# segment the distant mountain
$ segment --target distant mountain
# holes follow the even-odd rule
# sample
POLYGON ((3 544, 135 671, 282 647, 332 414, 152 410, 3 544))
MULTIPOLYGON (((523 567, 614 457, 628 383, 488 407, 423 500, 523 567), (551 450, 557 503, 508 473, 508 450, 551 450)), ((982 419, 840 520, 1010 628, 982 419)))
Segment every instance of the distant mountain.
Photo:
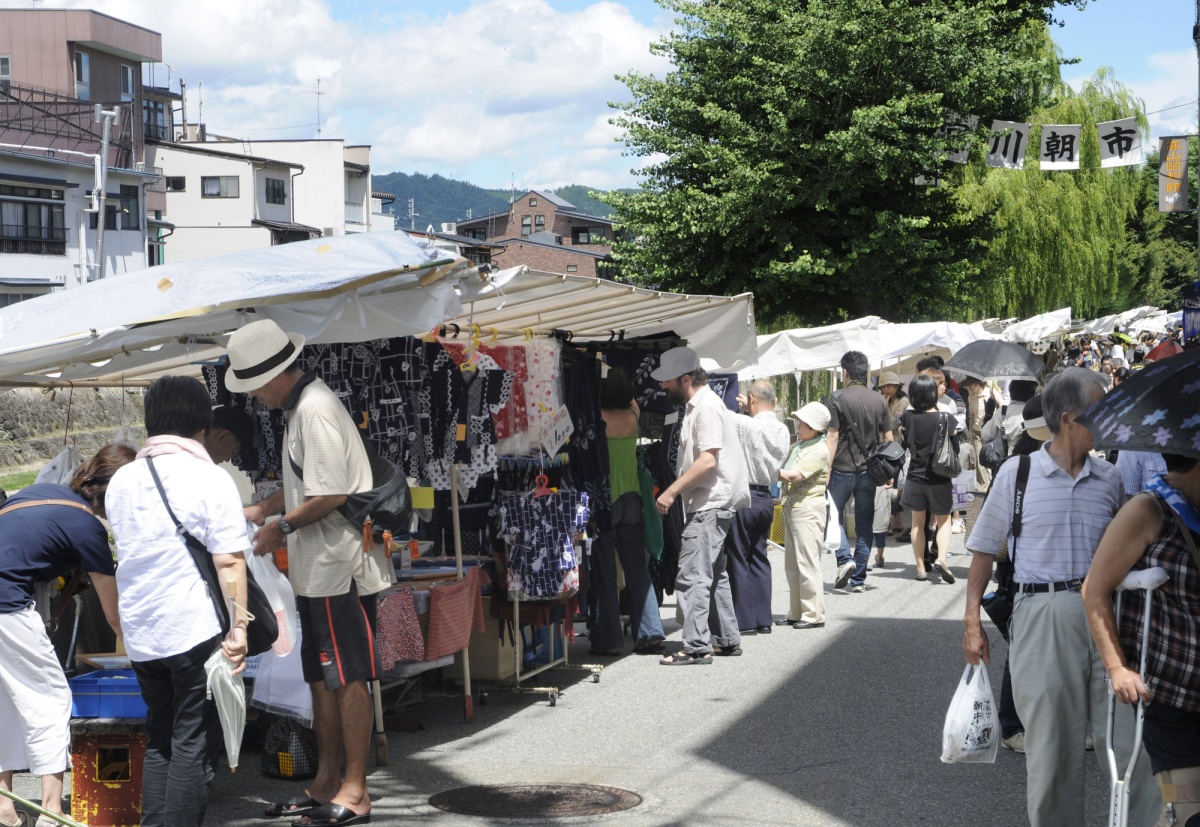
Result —
MULTIPOLYGON (((385 206, 385 212, 390 211, 395 215, 397 227, 409 227, 410 223, 420 230, 431 225, 439 231, 441 224, 467 220, 469 211, 473 218, 506 211, 513 193, 509 190, 485 189, 470 183, 446 178, 440 175, 408 174, 400 172, 372 176, 372 190, 391 193, 396 199, 393 204, 385 206), (417 218, 411 223, 408 217, 408 199, 413 199, 417 218)), ((612 211, 608 205, 590 196, 591 188, 580 185, 571 185, 557 189, 555 194, 575 205, 580 213, 608 218, 612 211)))

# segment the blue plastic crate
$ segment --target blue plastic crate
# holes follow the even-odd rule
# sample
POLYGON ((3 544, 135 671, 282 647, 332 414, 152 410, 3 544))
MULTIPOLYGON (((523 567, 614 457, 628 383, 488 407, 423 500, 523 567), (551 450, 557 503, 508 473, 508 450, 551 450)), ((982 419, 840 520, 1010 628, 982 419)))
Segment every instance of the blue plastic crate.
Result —
POLYGON ((145 718, 147 712, 134 671, 130 670, 100 670, 69 679, 73 697, 72 716, 83 718, 145 718))

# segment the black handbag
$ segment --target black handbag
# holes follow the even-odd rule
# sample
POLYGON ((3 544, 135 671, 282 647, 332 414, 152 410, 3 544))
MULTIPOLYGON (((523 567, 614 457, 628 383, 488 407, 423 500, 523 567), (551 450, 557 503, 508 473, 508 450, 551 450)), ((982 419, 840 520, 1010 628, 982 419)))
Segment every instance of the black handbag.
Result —
POLYGON ((1009 625, 1014 605, 1017 588, 1014 580, 1017 539, 1021 534, 1023 502, 1028 479, 1031 460, 1026 454, 1018 457, 1019 463, 1015 487, 1013 516, 1011 526, 1013 540, 1008 562, 997 565, 997 588, 983 597, 980 606, 1007 642, 1010 638, 1009 625))
MULTIPOLYGON (((368 491, 347 495, 346 501, 336 510, 357 529, 361 529, 369 520, 372 525, 372 533, 376 540, 381 540, 383 532, 387 531, 395 535, 408 534, 413 510, 411 493, 406 475, 391 461, 377 453, 364 432, 359 431, 367 455, 372 475, 372 488, 368 491)), ((303 481, 303 468, 289 456, 288 460, 293 472, 299 480, 303 481)))
MULTIPOLYGON (((179 536, 183 539, 213 602, 223 634, 227 634, 232 626, 228 607, 223 599, 215 564, 205 545, 187 531, 171 509, 165 490, 151 458, 147 457, 147 463, 159 493, 179 536)), ((246 573, 247 590, 246 609, 252 617, 247 626, 247 656, 259 655, 271 649, 279 635, 278 625, 273 608, 247 568, 246 573)))

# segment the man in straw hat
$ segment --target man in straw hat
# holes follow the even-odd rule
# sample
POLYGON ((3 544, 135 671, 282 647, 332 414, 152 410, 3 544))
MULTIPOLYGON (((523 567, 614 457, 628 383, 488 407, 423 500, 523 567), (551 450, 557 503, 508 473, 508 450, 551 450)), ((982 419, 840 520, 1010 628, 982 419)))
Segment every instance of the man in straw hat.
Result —
POLYGON ((367 823, 371 806, 365 782, 373 710, 366 684, 381 673, 367 612, 360 601, 355 579, 363 580, 373 559, 363 552, 361 531, 336 511, 350 495, 371 489, 372 477, 366 452, 353 421, 341 402, 322 381, 294 366, 305 337, 284 332, 270 319, 251 323, 232 334, 227 347, 230 364, 225 383, 231 392, 247 393, 269 408, 285 411, 283 489, 247 511, 260 524, 267 515, 282 513, 280 520, 265 523, 255 536, 253 553, 263 555, 287 545, 289 560, 289 578, 296 593, 301 625, 301 659, 305 681, 310 685, 319 753, 317 775, 303 794, 273 807, 266 813, 277 817, 302 815, 296 824, 367 823), (339 774, 341 750, 346 756, 344 778, 339 774))
POLYGON ((685 518, 680 548, 675 594, 684 617, 683 650, 661 659, 663 665, 711 664, 713 653, 736 656, 741 654, 740 637, 726 566, 724 543, 735 511, 751 505, 747 469, 733 419, 735 415, 708 386, 708 377, 693 349, 678 346, 662 354, 660 366, 650 375, 659 382, 672 404, 685 407, 681 427, 676 480, 657 498, 658 511, 665 515, 677 499, 681 499, 685 518), (710 618, 710 604, 716 616, 710 618))

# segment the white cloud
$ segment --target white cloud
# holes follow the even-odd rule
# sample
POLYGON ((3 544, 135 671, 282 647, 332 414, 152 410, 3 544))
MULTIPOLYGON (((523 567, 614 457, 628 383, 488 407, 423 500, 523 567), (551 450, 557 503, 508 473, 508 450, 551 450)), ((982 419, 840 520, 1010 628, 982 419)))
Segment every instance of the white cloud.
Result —
MULTIPOLYGON (((663 73, 667 65, 647 48, 662 32, 639 22, 620 2, 601 0, 574 12, 558 12, 548 0, 480 0, 461 12, 378 16, 339 21, 327 0, 193 0, 187 3, 152 0, 62 0, 49 6, 90 8, 163 33, 163 58, 172 68, 172 79, 187 77, 190 121, 199 117, 197 85, 203 81, 204 121, 225 131, 254 138, 312 136, 316 128, 287 132, 276 128, 316 122, 316 80, 320 77, 322 122, 343 124, 346 142, 373 144, 373 166, 381 172, 401 169, 475 176, 483 186, 507 185, 511 169, 518 178, 543 177, 552 158, 568 181, 591 183, 590 173, 628 186, 628 164, 614 138, 620 132, 607 124, 609 100, 625 98, 626 89, 614 76, 631 71, 663 73), (603 155, 586 155, 587 169, 572 173, 569 160, 580 157, 579 150, 603 147, 603 155)), ((157 84, 165 83, 164 67, 155 67, 157 84)))
MULTIPOLYGON (((1153 137, 1196 132, 1197 116, 1197 55, 1193 50, 1150 54, 1144 58, 1145 69, 1134 79, 1127 79, 1118 75, 1117 79, 1126 85, 1133 94, 1144 101, 1153 137)), ((1078 89, 1087 77, 1077 76, 1067 80, 1073 88, 1078 89)))

